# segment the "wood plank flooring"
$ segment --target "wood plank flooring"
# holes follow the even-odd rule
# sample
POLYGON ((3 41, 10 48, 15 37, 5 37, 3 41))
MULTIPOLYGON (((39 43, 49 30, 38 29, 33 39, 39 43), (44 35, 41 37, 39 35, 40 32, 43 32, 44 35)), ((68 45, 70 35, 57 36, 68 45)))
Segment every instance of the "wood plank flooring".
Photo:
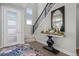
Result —
POLYGON ((78 57, 79 55, 79 49, 76 49, 77 55, 78 57))
POLYGON ((39 49, 40 49, 40 50, 45 52, 47 56, 69 56, 65 54, 61 52, 60 52, 57 54, 55 54, 43 48, 44 45, 36 41, 28 43, 34 48, 39 49))

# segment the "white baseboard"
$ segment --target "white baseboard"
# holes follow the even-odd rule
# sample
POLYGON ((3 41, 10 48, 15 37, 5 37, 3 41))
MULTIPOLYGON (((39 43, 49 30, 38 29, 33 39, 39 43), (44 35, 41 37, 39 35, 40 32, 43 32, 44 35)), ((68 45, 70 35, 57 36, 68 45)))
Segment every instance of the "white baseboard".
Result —
MULTIPOLYGON (((66 51, 66 50, 56 46, 54 46, 54 48, 62 52, 63 53, 64 53, 70 56, 78 56, 76 54, 66 51)), ((35 40, 45 45, 48 45, 46 43, 39 40, 35 40)))
POLYGON ((54 48, 70 56, 77 56, 77 55, 66 50, 56 46, 54 46, 54 48))
POLYGON ((24 41, 20 42, 13 44, 2 46, 4 45, 0 46, 0 48, 1 48, 10 46, 20 44, 24 44, 24 41))
POLYGON ((0 49, 4 47, 2 46, 0 46, 0 49))

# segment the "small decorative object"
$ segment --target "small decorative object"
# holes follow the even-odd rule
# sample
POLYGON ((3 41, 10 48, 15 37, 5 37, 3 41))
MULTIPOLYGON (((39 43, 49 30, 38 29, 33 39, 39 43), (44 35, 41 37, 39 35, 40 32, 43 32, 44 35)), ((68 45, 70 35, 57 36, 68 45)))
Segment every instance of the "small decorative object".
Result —
POLYGON ((51 35, 53 32, 54 34, 54 30, 50 30, 51 35))
POLYGON ((41 33, 44 33, 44 31, 41 31, 41 33))
POLYGON ((46 24, 44 27, 44 32, 48 31, 47 30, 46 24))

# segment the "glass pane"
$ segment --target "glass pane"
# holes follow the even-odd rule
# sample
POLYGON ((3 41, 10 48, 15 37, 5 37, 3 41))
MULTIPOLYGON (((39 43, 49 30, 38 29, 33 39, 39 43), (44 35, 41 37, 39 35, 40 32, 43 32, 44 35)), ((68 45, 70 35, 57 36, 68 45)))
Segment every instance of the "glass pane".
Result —
POLYGON ((16 21, 8 20, 8 25, 16 25, 16 21))
POLYGON ((8 12, 7 16, 10 17, 16 17, 17 13, 16 15, 16 12, 8 11, 8 12))
POLYGON ((8 29, 8 34, 16 34, 16 29, 8 29))
POLYGON ((28 8, 26 9, 27 15, 32 15, 32 8, 28 8))
POLYGON ((12 17, 8 16, 7 19, 10 20, 15 21, 16 19, 16 17, 12 17))
POLYGON ((32 25, 32 20, 28 19, 27 21, 26 19, 26 23, 29 25, 32 25))
POLYGON ((17 33, 16 24, 17 16, 16 12, 8 11, 7 13, 8 25, 8 43, 15 42, 17 41, 17 33))
POLYGON ((17 39, 16 41, 17 37, 15 36, 8 36, 8 40, 7 43, 10 43, 17 42, 17 39))

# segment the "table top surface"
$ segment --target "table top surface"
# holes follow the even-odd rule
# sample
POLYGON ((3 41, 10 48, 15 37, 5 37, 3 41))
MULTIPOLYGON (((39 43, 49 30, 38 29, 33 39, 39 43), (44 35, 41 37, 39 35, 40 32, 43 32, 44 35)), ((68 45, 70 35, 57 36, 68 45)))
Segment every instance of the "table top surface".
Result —
POLYGON ((60 35, 49 33, 42 33, 42 35, 50 36, 55 37, 61 37, 59 38, 64 37, 64 35, 60 35))

